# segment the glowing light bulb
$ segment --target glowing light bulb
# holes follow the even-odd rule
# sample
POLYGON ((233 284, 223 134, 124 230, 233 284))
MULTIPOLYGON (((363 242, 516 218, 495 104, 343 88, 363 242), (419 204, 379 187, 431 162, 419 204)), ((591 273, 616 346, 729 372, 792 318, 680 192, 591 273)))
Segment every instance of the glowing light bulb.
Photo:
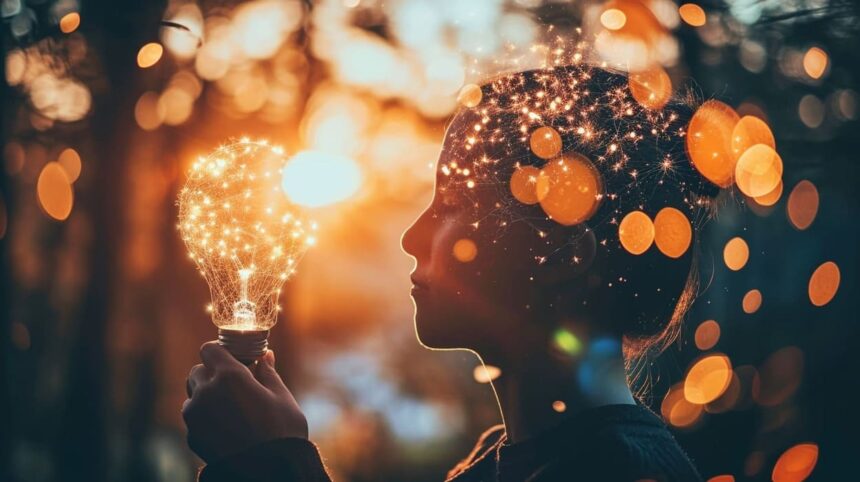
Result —
POLYGON ((219 329, 219 341, 241 362, 250 363, 265 352, 269 330, 275 325, 279 311, 278 300, 282 285, 293 273, 298 262, 308 247, 314 243, 315 224, 303 219, 301 210, 284 195, 281 184, 286 161, 282 149, 261 141, 243 139, 219 148, 193 163, 185 185, 179 193, 179 229, 190 256, 209 285, 212 301, 209 307, 213 322, 219 329))

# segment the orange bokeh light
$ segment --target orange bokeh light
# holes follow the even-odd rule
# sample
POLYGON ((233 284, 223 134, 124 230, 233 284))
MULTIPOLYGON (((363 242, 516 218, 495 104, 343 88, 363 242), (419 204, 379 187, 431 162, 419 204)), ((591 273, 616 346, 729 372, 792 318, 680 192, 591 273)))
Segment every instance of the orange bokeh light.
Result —
POLYGON ((498 378, 501 374, 501 369, 495 366, 486 364, 482 364, 475 367, 473 371, 473 376, 476 382, 481 383, 489 383, 494 380, 498 378))
POLYGON ((813 273, 808 284, 808 292, 809 298, 813 305, 820 307, 826 305, 833 299, 837 292, 840 284, 841 276, 839 268, 836 263, 829 261, 819 266, 813 273))
POLYGON ((749 260, 749 247, 743 238, 739 237, 735 237, 728 241, 724 247, 723 256, 726 266, 733 271, 737 271, 743 268, 749 260))
POLYGON ((750 314, 755 313, 761 307, 762 301, 762 295, 759 289, 752 289, 745 294, 742 301, 742 308, 745 313, 750 314))
POLYGON ((828 55, 825 51, 818 47, 812 47, 805 52, 803 59, 803 68, 807 75, 813 79, 818 79, 823 76, 828 66, 828 55))
POLYGON ((544 159, 549 159, 554 157, 560 153, 562 148, 562 141, 558 132, 550 126, 544 126, 535 130, 530 137, 530 148, 535 155, 544 159))
POLYGON ((459 261, 464 263, 473 261, 477 255, 478 250, 476 245, 472 240, 465 238, 459 240, 454 244, 452 252, 455 258, 459 261))
POLYGON ((540 170, 533 166, 524 166, 516 169, 511 177, 510 184, 510 188, 513 196, 519 201, 525 204, 531 205, 539 202, 538 194, 536 189, 537 181, 540 176, 540 170))
POLYGON ((476 107, 482 99, 482 92, 479 86, 475 84, 467 84, 461 88, 457 98, 458 102, 465 107, 470 108, 476 107))
POLYGON ((731 185, 735 170, 735 158, 732 148, 732 135, 735 127, 740 119, 737 113, 729 106, 719 101, 709 100, 702 104, 695 113, 689 123, 686 142, 687 153, 696 169, 707 179, 721 187, 727 187, 731 185))
POLYGON ((140 68, 148 68, 156 64, 161 58, 163 54, 163 48, 161 44, 156 42, 150 42, 141 47, 137 56, 137 63, 140 68))
POLYGON ((706 482, 735 482, 735 477, 732 475, 727 474, 725 475, 721 475, 715 476, 707 480, 709 481, 706 482))
POLYGON ((772 206, 778 202, 782 195, 784 188, 784 183, 780 181, 776 188, 775 188, 769 193, 762 196, 758 196, 753 198, 755 203, 761 206, 767 207, 772 206))
POLYGON ((805 230, 811 225, 817 214, 819 206, 819 194, 815 185, 811 182, 807 180, 802 180, 794 187, 789 195, 786 208, 789 219, 792 225, 799 230, 805 230))
POLYGON ((73 148, 65 148, 60 154, 57 161, 64 169, 68 178, 69 182, 74 183, 78 178, 81 172, 82 165, 80 156, 73 148))
POLYGON ((665 207, 659 211, 654 220, 654 241, 660 251, 667 256, 671 258, 679 258, 689 249, 692 239, 692 229, 691 224, 687 217, 679 210, 671 207, 665 207))
POLYGON ((606 28, 610 30, 620 30, 626 23, 627 19, 624 12, 616 8, 611 8, 606 10, 601 14, 600 19, 601 24, 606 28))
POLYGON ((550 218, 563 225, 572 225, 580 223, 588 219, 596 210, 599 204, 601 189, 601 184, 596 170, 588 159, 577 153, 565 154, 559 159, 548 163, 540 173, 537 181, 536 190, 542 208, 550 218))
POLYGON ((661 405, 661 413, 664 419, 670 424, 676 427, 688 427, 696 423, 702 415, 703 411, 702 405, 691 403, 684 397, 684 384, 681 382, 671 387, 667 393, 661 405))
POLYGON ((59 22, 60 30, 64 33, 68 34, 74 32, 80 26, 81 20, 80 14, 77 12, 70 12, 62 17, 59 22))
POLYGON ((697 348, 704 351, 713 348, 719 340, 721 332, 719 323, 714 320, 706 320, 698 326, 695 332, 694 338, 697 348))
POLYGON ((804 443, 795 445, 784 452, 777 461, 772 472, 772 480, 775 482, 799 482, 804 480, 810 476, 816 465, 819 453, 819 449, 817 445, 812 443, 804 443))
POLYGON ((684 380, 684 397, 690 403, 702 405, 712 402, 725 392, 728 387, 732 377, 732 370, 731 363, 728 357, 722 354, 712 354, 701 358, 691 366, 684 380))
POLYGON ((632 211, 625 216, 619 225, 619 239, 623 247, 632 254, 639 255, 647 251, 653 242, 655 237, 655 228, 653 223, 648 215, 641 211, 632 211))
POLYGON ((645 71, 630 74, 628 78, 628 82, 630 90, 634 98, 641 105, 649 109, 658 110, 664 107, 671 97, 672 93, 672 85, 670 77, 662 67, 655 66, 645 71))
POLYGON ((754 116, 747 115, 740 118, 737 124, 733 130, 732 139, 732 150, 737 159, 748 149, 757 144, 764 144, 775 149, 775 139, 770 128, 766 122, 754 116))
POLYGON ((738 160, 735 169, 735 181, 739 189, 746 195, 752 197, 764 196, 776 189, 782 178, 783 164, 781 158, 773 148, 764 144, 756 144, 744 152, 738 160))
POLYGON ((692 26, 697 27, 705 25, 707 17, 704 10, 699 5, 691 3, 687 3, 680 6, 678 11, 683 21, 692 26))
POLYGON ((50 162, 44 166, 39 176, 37 183, 37 192, 39 204, 49 216, 57 220, 63 220, 67 219, 71 212, 73 205, 73 192, 72 187, 66 172, 60 164, 55 162, 50 162))

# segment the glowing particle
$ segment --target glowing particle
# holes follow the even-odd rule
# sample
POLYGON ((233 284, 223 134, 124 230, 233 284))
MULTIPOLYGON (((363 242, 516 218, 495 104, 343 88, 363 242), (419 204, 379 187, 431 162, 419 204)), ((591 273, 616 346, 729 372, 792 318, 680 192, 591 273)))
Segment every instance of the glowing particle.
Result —
POLYGON ((775 188, 769 193, 762 196, 758 196, 752 199, 759 205, 767 207, 772 206, 778 202, 783 192, 784 186, 783 182, 781 180, 776 188, 775 188))
POLYGON ((742 301, 742 308, 744 312, 748 314, 752 314, 756 312, 761 307, 762 301, 762 296, 761 292, 757 289, 752 289, 745 294, 742 301))
POLYGON ((577 153, 570 153, 557 160, 548 163, 540 173, 537 181, 536 190, 540 204, 546 214, 555 221, 564 225, 572 225, 580 223, 590 218, 597 209, 601 198, 601 184, 597 171, 588 159, 577 153))
POLYGON ((735 126, 732 136, 732 150, 737 159, 748 149, 757 144, 764 144, 775 150, 775 139, 767 123, 757 117, 748 115, 742 117, 735 126))
POLYGON ((63 167, 70 182, 73 183, 78 179, 81 171, 81 159, 77 151, 71 148, 65 148, 60 154, 57 162, 63 167))
POLYGON ((691 3, 680 5, 678 12, 684 22, 692 26, 697 27, 705 25, 706 21, 706 15, 703 9, 699 5, 691 3))
POLYGON ((816 465, 819 453, 819 449, 817 445, 812 443, 802 443, 794 446, 785 451, 779 458, 774 467, 772 474, 772 480, 775 482, 799 482, 804 480, 810 476, 816 465))
POLYGON ((567 329, 562 328, 555 331, 553 338, 553 342, 554 346, 566 354, 572 356, 578 355, 582 350, 582 343, 579 338, 567 329))
POLYGON ((535 155, 544 159, 549 159, 554 157, 560 153, 562 148, 562 139, 556 130, 548 126, 544 126, 535 130, 530 137, 530 148, 535 155))
POLYGON ((533 166, 523 166, 516 169, 511 177, 510 184, 511 192, 515 199, 525 204, 530 205, 535 204, 539 202, 538 194, 536 188, 538 178, 540 174, 540 170, 533 166))
POLYGON ((723 256, 726 266, 733 271, 737 271, 743 268, 746 264, 749 258, 749 247, 743 238, 739 237, 735 237, 728 241, 724 247, 723 256))
POLYGON ((803 68, 807 75, 813 79, 820 79, 824 74, 828 66, 828 55, 825 51, 818 47, 811 47, 805 52, 803 59, 803 68))
POLYGON ((553 402, 552 407, 554 411, 558 413, 562 413, 566 411, 566 403, 560 400, 557 400, 553 402))
POLYGON ((482 97, 482 92, 479 86, 472 84, 467 84, 461 88, 457 98, 458 102, 465 107, 472 108, 480 104, 482 97))
POLYGON ((735 181, 740 191, 751 197, 756 197, 766 195, 775 189, 781 181, 783 172, 783 161, 772 147, 762 144, 756 144, 745 151, 738 160, 735 169, 735 181))
POLYGON ((692 229, 691 224, 687 217, 679 210, 671 207, 665 207, 659 211, 654 220, 654 241, 660 251, 665 255, 671 258, 678 258, 687 252, 692 240, 692 229))
POLYGON ((661 66, 656 66, 648 70, 636 73, 631 73, 628 78, 628 83, 631 93, 636 101, 641 105, 649 109, 656 110, 663 108, 670 99, 672 94, 672 85, 671 80, 665 70, 661 66))
POLYGON ((59 22, 60 31, 67 34, 74 32, 80 25, 81 19, 79 12, 70 12, 62 17, 59 22))
POLYGON ((334 204, 345 200, 356 194, 361 186, 363 181, 362 173, 357 163, 352 159, 344 156, 316 151, 302 151, 291 157, 282 170, 281 186, 284 192, 291 201, 297 204, 309 207, 319 207, 334 204))
POLYGON ((684 397, 684 382, 680 382, 669 389, 661 405, 661 413, 663 417, 669 424, 680 428, 689 427, 696 423, 700 418, 703 412, 703 406, 698 404, 691 403, 684 397))
POLYGON ((611 8, 606 10, 601 14, 600 19, 601 24, 606 28, 610 30, 618 30, 624 27, 627 21, 625 13, 617 8, 611 8))
POLYGON ((808 284, 808 292, 809 298, 812 304, 819 307, 826 305, 833 299, 837 292, 840 284, 841 276, 840 271, 836 263, 829 261, 819 266, 813 273, 808 284))
POLYGON ((789 195, 786 208, 789 220, 794 227, 799 230, 805 230, 812 224, 816 217, 819 206, 819 195, 817 189, 813 183, 807 180, 802 180, 794 187, 789 195))
POLYGON ((655 234, 655 230, 654 225, 648 215, 641 211, 632 211, 623 218, 618 228, 620 242, 625 249, 632 254, 639 255, 648 250, 654 240, 655 234))
POLYGON ((697 327, 694 337, 696 347, 701 350, 708 350, 714 347, 719 340, 721 332, 719 323, 714 320, 706 320, 697 327))
POLYGON ((735 172, 735 157, 732 148, 732 135, 735 127, 740 119, 737 113, 729 106, 716 100, 709 100, 702 104, 695 113, 689 123, 686 142, 686 147, 689 157, 696 168, 706 179, 723 188, 730 186, 735 172))
POLYGON ((709 403, 717 399, 728 387, 731 380, 732 370, 729 358, 722 354, 712 354, 703 357, 694 363, 688 371, 684 381, 684 397, 688 402, 701 405, 709 403))
POLYGON ((73 205, 73 192, 72 187, 65 170, 59 163, 51 162, 44 166, 38 178, 37 185, 37 192, 39 204, 50 217, 61 221, 67 219, 71 212, 73 205))
POLYGON ((159 96, 156 92, 150 91, 142 94, 135 105, 134 114, 136 122, 141 129, 149 131, 158 128, 164 120, 164 113, 159 108, 159 96))
POLYGON ((455 242, 452 252, 455 258, 459 261, 465 263, 473 261, 477 255, 478 251, 476 244, 471 239, 463 238, 455 242))
POLYGON ((156 42, 150 42, 141 47, 137 56, 137 63, 140 68, 148 68, 156 64, 161 59, 163 52, 163 48, 161 44, 156 42))
POLYGON ((501 369, 495 366, 486 364, 482 364, 475 367, 473 371, 473 376, 476 382, 481 383, 489 383, 494 380, 498 378, 501 374, 501 369))

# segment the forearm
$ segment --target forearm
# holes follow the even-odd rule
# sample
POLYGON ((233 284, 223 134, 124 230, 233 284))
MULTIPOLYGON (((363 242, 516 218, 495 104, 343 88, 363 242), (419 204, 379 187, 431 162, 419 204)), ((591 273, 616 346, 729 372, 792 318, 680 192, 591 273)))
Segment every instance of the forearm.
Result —
POLYGON ((310 441, 299 438, 284 438, 267 442, 233 455, 214 461, 203 468, 199 475, 198 482, 331 482, 316 446, 310 441))

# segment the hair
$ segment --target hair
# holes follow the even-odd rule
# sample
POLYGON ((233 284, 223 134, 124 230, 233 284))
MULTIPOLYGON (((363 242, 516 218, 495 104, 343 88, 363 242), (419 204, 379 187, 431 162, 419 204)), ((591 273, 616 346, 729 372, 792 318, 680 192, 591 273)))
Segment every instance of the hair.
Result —
MULTIPOLYGON (((499 204, 492 214, 506 222, 527 222, 543 233, 558 229, 571 234, 571 228, 553 221, 538 204, 527 205, 517 200, 508 187, 513 172, 526 166, 541 168, 550 161, 537 156, 530 147, 529 138, 534 129, 549 125, 560 135, 563 155, 573 151, 586 157, 599 174, 602 198, 598 208, 583 224, 595 233, 605 276, 597 284, 615 283, 611 290, 599 290, 601 300, 589 299, 589 304, 609 311, 611 318, 623 320, 624 355, 632 381, 636 379, 643 360, 661 353, 679 337, 682 320, 697 294, 696 232, 709 215, 719 188, 702 177, 691 163, 684 147, 687 126, 696 106, 692 95, 675 96, 660 110, 640 106, 630 91, 627 75, 583 64, 500 75, 480 86, 481 100, 476 106, 460 109, 450 125, 445 145, 450 159, 471 160, 473 175, 481 185, 497 189, 499 204), (654 249, 638 256, 605 255, 610 251, 622 251, 618 238, 618 222, 632 210, 644 210, 651 218, 666 205, 681 210, 693 224, 693 243, 681 259, 671 259, 654 249), (654 277, 662 279, 663 285, 654 282, 654 277)), ((576 242, 567 238, 569 242, 550 247, 549 261, 570 262, 567 248, 576 242)))

